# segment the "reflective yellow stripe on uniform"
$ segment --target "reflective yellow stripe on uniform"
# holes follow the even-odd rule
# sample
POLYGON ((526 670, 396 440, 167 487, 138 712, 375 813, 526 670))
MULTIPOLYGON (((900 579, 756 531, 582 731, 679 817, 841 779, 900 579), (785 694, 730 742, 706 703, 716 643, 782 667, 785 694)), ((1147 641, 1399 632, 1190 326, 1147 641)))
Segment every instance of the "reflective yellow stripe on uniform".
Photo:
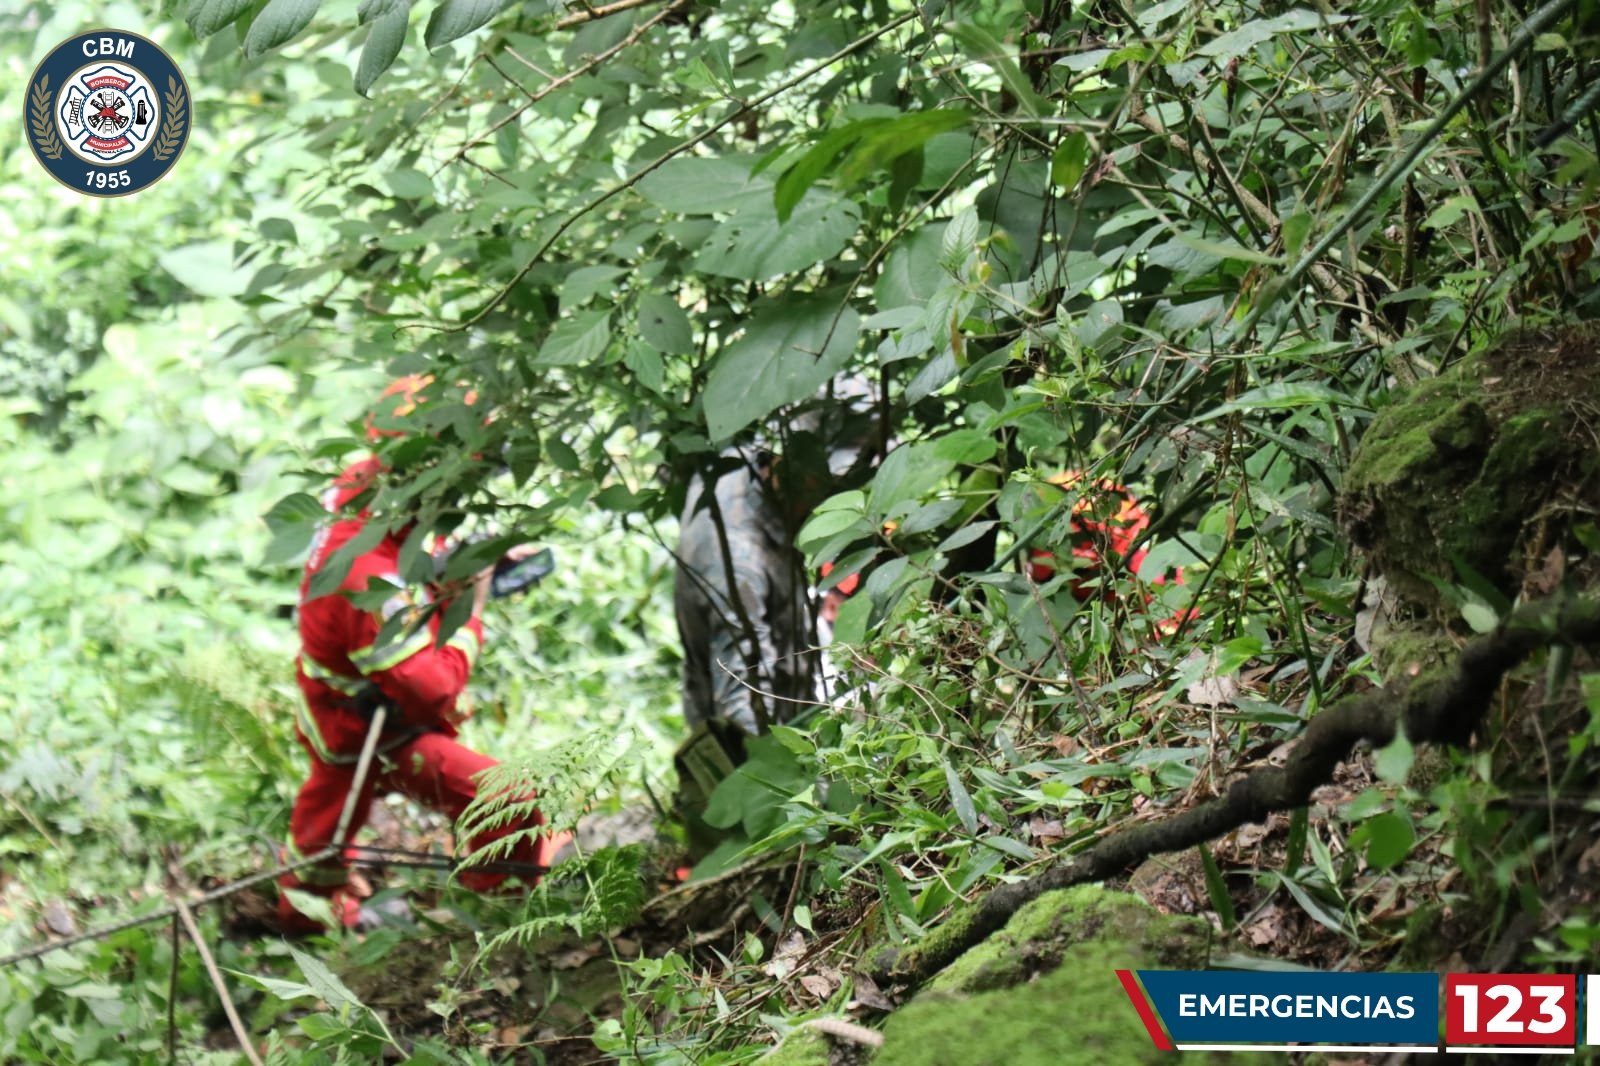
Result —
POLYGON ((352 664, 365 675, 390 669, 431 645, 433 640, 432 632, 427 628, 422 628, 409 636, 381 647, 369 646, 351 651, 348 656, 352 664))
POLYGON ((346 696, 358 696, 367 683, 364 679, 345 676, 336 673, 302 653, 300 660, 302 670, 308 678, 324 683, 346 696))
POLYGON ((300 729, 311 745, 318 759, 325 763, 336 765, 355 763, 358 757, 354 755, 337 755, 331 752, 321 734, 314 717, 302 701, 296 707, 296 719, 300 729))
POLYGON ((464 653, 467 659, 469 670, 473 666, 480 647, 480 641, 476 633, 468 628, 462 627, 455 632, 447 642, 446 646, 456 648, 464 653))

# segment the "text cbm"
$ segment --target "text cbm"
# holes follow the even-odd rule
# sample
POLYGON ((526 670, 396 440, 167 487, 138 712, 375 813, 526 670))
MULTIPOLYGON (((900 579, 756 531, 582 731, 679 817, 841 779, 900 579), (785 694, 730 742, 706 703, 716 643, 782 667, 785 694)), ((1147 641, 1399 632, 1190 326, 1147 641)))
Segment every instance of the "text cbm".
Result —
POLYGON ((83 54, 87 57, 104 56, 115 56, 123 58, 132 58, 134 51, 134 44, 133 40, 105 37, 85 39, 82 45, 83 54))

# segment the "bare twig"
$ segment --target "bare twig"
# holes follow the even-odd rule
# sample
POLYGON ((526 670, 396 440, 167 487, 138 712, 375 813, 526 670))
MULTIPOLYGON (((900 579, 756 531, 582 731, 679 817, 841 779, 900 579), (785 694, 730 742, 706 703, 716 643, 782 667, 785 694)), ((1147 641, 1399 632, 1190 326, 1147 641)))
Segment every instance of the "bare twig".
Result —
POLYGON ((567 29, 606 17, 610 15, 644 6, 655 0, 617 0, 613 3, 597 6, 592 6, 586 3, 582 5, 584 10, 562 17, 556 24, 556 29, 567 29))
POLYGON ((265 1066, 254 1048, 249 1032, 244 1026, 231 999, 225 982, 189 907, 181 900, 176 900, 175 907, 178 915, 201 956, 202 961, 219 996, 222 1006, 244 1056, 252 1066, 265 1066))
MULTIPOLYGON (((500 130, 520 118, 525 112, 557 90, 594 71, 606 61, 637 42, 652 28, 683 6, 686 0, 675 0, 665 8, 633 29, 625 38, 609 48, 589 58, 583 63, 536 90, 528 90, 512 79, 485 57, 494 69, 528 96, 528 100, 478 136, 467 141, 448 159, 441 163, 433 172, 435 176, 447 166, 464 158, 468 151, 484 143, 500 130)), ((630 2, 629 6, 639 6, 630 2)))
POLYGON ((418 323, 413 325, 445 332, 462 332, 475 326, 496 309, 537 264, 541 258, 572 225, 601 205, 633 186, 668 162, 700 145, 756 108, 785 93, 870 43, 918 17, 917 11, 901 15, 875 30, 858 38, 752 101, 739 107, 698 134, 657 157, 625 180, 590 198, 569 214, 530 256, 528 260, 504 286, 473 316, 453 326, 439 326, 428 323, 418 323))
POLYGON ((886 948, 869 964, 875 980, 920 983, 1001 927, 1022 906, 1048 891, 1106 879, 1153 855, 1197 846, 1247 822, 1261 822, 1269 813, 1302 807, 1358 742, 1387 745, 1402 727, 1410 741, 1463 745, 1477 729, 1505 674, 1541 647, 1559 644, 1600 645, 1600 600, 1558 598, 1526 604, 1512 612, 1497 629, 1468 643, 1450 671, 1428 674, 1401 690, 1376 689, 1336 702, 1312 718, 1283 766, 1262 767, 1235 781, 1224 795, 1168 817, 1152 820, 1106 836, 1089 849, 1025 881, 1000 886, 907 952, 886 948))
POLYGON ((1298 283, 1348 231, 1365 221, 1367 213, 1395 182, 1408 176, 1431 145, 1470 102, 1545 30, 1575 5, 1576 0, 1549 0, 1526 20, 1504 49, 1467 84, 1435 118, 1404 154, 1373 180, 1359 199, 1293 266, 1277 284, 1267 287, 1240 329, 1240 335, 1248 334, 1277 299, 1292 291, 1298 283))
POLYGON ((875 1030, 838 1018, 820 1018, 807 1021, 804 1026, 834 1037, 859 1045, 876 1048, 882 1046, 884 1042, 883 1034, 875 1030))

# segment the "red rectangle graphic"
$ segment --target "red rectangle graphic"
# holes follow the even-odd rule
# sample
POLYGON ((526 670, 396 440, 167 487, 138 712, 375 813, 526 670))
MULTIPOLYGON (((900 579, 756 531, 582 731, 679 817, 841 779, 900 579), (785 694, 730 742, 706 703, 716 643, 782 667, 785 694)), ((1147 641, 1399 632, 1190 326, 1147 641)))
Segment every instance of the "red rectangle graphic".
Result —
POLYGON ((1448 1044, 1482 1044, 1502 1046, 1573 1046, 1576 1040, 1576 978, 1570 974, 1447 974, 1446 979, 1446 1024, 1448 1044))

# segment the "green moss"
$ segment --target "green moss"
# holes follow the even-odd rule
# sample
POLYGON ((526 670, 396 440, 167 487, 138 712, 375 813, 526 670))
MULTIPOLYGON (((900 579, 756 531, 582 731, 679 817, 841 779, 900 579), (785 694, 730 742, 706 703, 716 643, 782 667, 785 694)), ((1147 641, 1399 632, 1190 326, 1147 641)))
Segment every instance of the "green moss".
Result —
POLYGON ((1402 394, 1381 410, 1361 441, 1345 477, 1339 514, 1354 543, 1366 550, 1401 598, 1424 605, 1438 602, 1429 578, 1458 581, 1454 560, 1459 559, 1508 594, 1515 593, 1529 549, 1542 553, 1563 536, 1572 514, 1582 514, 1600 502, 1600 460, 1583 425, 1587 409, 1600 399, 1600 370, 1596 366, 1597 329, 1583 325, 1562 330, 1514 335, 1402 394))
POLYGON ((886 944, 872 952, 872 967, 894 973, 905 974, 918 972, 921 968, 920 962, 923 958, 941 954, 947 946, 960 941, 969 925, 971 912, 965 909, 956 912, 908 949, 886 944))
POLYGON ((1371 651, 1381 671, 1386 685, 1414 678, 1428 672, 1433 672, 1455 660, 1456 644, 1448 635, 1431 622, 1420 621, 1374 626, 1371 638, 1371 651))
POLYGON ((820 1032, 811 1028, 800 1028, 792 1031, 775 1047, 759 1060, 761 1066, 830 1066, 830 1054, 828 1042, 820 1032))
MULTIPOLYGON (((1083 943, 1074 950, 1071 964, 1014 987, 961 996, 927 992, 891 1016, 886 1024, 884 1045, 871 1066, 1078 1066, 1171 1062, 1172 1054, 1157 1051, 1113 971, 1141 964, 1121 942, 1083 943)), ((1185 1054, 1184 1060, 1225 1062, 1225 1056, 1185 1054)), ((1252 1063, 1282 1062, 1281 1057, 1257 1054, 1250 1057, 1252 1063)))
POLYGON ((1008 986, 1059 966, 1080 944, 1105 938, 1119 944, 1125 958, 1145 958, 1149 964, 1172 968, 1203 966, 1211 933, 1205 922, 1196 918, 1160 915, 1136 896, 1108 891, 1099 885, 1085 885, 1045 894, 1020 909, 1003 929, 973 948, 940 973, 929 985, 929 992, 970 992, 1008 986))

